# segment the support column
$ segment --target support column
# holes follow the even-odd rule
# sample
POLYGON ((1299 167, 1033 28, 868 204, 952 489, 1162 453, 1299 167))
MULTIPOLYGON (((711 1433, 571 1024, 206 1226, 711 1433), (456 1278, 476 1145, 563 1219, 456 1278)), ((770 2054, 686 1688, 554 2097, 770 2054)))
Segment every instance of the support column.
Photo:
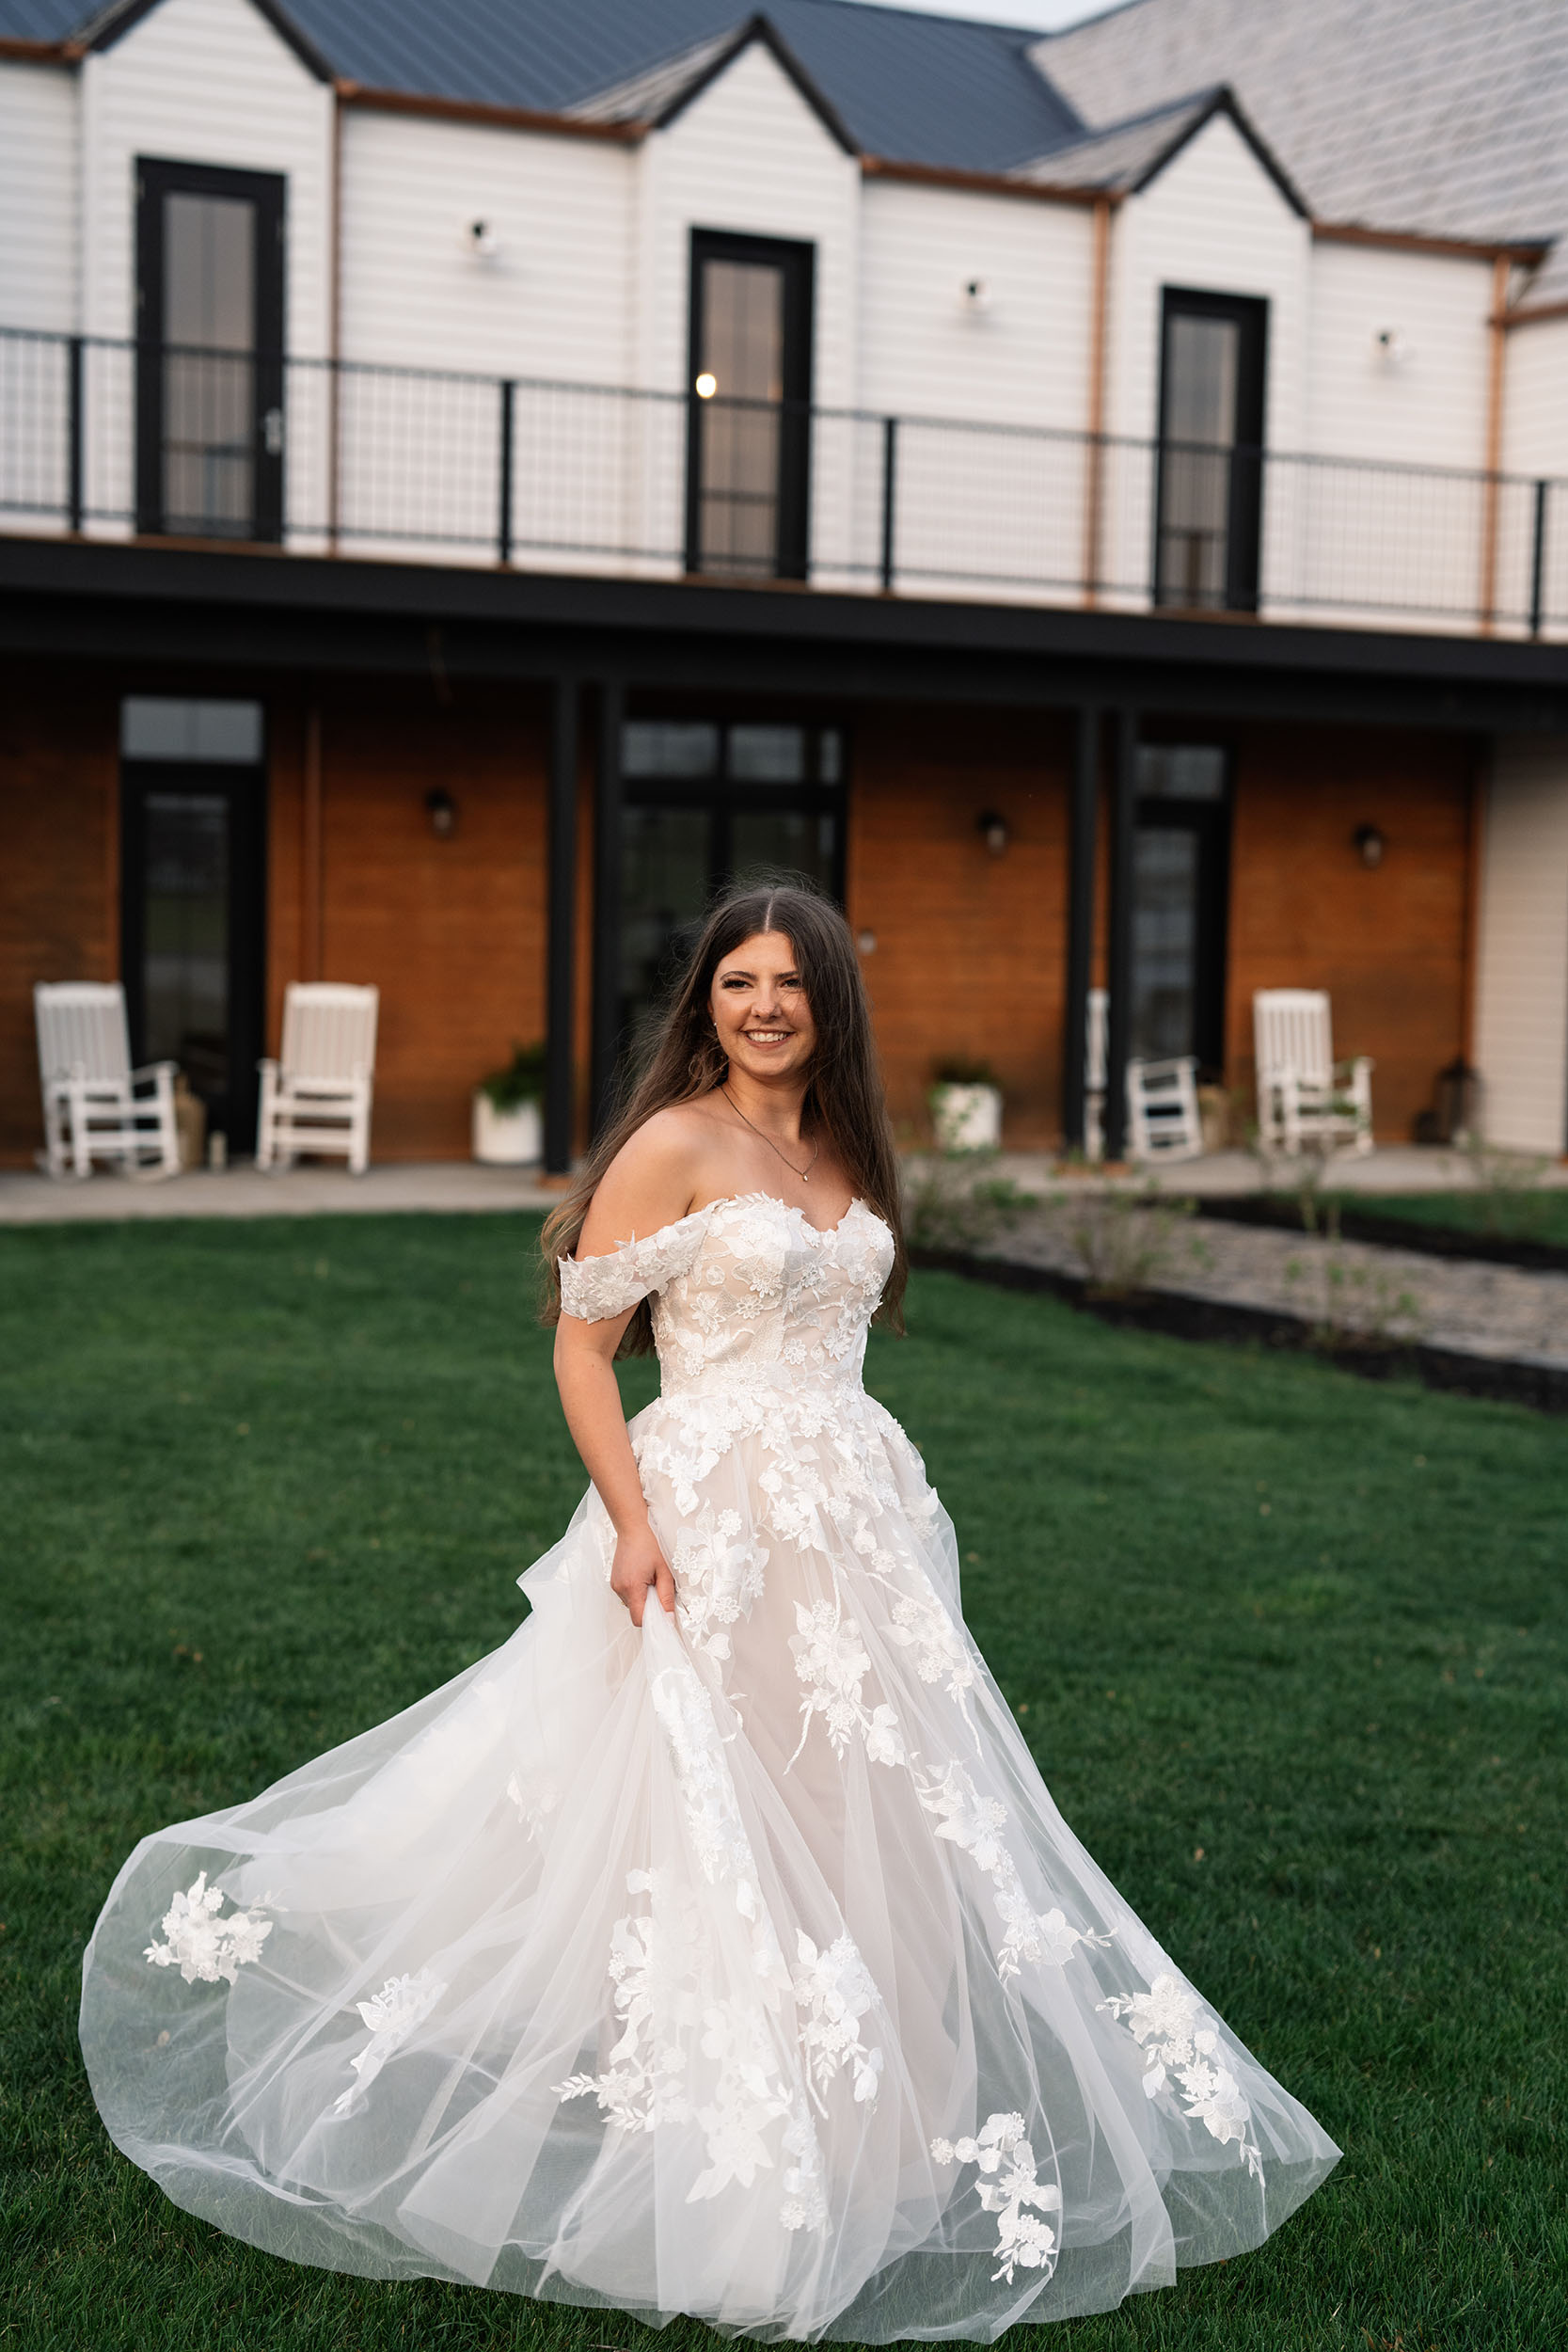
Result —
POLYGON ((1133 859, 1136 803, 1136 761, 1139 716, 1134 708, 1122 708, 1116 713, 1115 761, 1110 835, 1110 884, 1106 1086, 1104 1112, 1104 1155, 1107 1162, 1119 1162, 1124 1156, 1126 1137, 1126 1067, 1130 1057, 1132 966, 1133 859))
POLYGON ((578 844, 578 680, 565 674, 554 682, 547 811, 546 1052, 545 1112, 545 1172, 565 1174, 571 1164, 574 1123, 574 1002, 576 884, 578 844))
POLYGON ((1067 949, 1062 1073, 1062 1133, 1065 1151, 1082 1153, 1085 1141, 1085 1061, 1088 1001, 1092 966, 1098 807, 1100 711, 1091 705, 1078 710, 1069 807, 1067 949))
POLYGON ((594 1135, 602 1128, 612 1105, 620 1044, 621 926, 621 741, 624 692, 620 680, 607 681, 600 690, 594 808, 591 1124, 594 1135))

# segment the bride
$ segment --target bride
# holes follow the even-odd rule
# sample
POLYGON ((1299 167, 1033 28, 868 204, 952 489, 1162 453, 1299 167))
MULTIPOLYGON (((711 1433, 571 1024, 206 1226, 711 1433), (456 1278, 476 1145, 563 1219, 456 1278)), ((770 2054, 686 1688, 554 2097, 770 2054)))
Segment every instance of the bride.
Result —
POLYGON ((867 1326, 896 1322, 904 1275, 896 1167, 853 945, 837 910, 802 887, 730 892, 709 918, 633 1099, 546 1228, 560 1396, 592 1484, 562 1539, 521 1579, 531 1613, 502 1647, 398 1717, 295 1772, 252 1801, 149 1836, 120 1871, 85 1958, 81 2037, 96 2102, 114 2140, 182 2206, 278 2255, 374 2277, 429 2275, 768 2339, 993 2338, 1012 2324, 1086 2312, 1258 2244, 1322 2183, 1338 2150, 1237 2041, 1111 1886, 1060 1817, 961 1617, 954 1532, 908 1438, 861 1385, 867 1326), (612 1359, 654 1346, 662 1392, 627 1427, 612 1359))

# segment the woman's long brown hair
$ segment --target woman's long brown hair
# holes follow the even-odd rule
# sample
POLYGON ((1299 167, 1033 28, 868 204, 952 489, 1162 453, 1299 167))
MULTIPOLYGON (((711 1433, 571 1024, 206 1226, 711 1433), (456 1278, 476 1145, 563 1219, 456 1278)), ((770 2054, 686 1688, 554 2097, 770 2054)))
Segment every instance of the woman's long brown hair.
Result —
MULTIPOLYGON (((802 1110, 802 1129, 837 1160, 855 1195, 887 1222, 897 1251, 875 1320, 902 1331, 901 1298, 907 1278, 898 1162, 859 961, 847 922, 835 905, 801 879, 733 884, 718 897, 630 1090, 595 1141, 568 1192, 546 1221, 541 1238, 547 1289, 542 1319, 552 1326, 561 1316, 558 1258, 575 1252, 590 1203, 608 1168, 630 1137, 657 1112, 699 1098, 720 1086, 729 1070, 712 1024, 709 996, 716 967, 749 937, 774 930, 788 937, 817 1034, 802 1110)), ((647 1300, 641 1302, 617 1352, 623 1356, 651 1353, 654 1336, 647 1300)))

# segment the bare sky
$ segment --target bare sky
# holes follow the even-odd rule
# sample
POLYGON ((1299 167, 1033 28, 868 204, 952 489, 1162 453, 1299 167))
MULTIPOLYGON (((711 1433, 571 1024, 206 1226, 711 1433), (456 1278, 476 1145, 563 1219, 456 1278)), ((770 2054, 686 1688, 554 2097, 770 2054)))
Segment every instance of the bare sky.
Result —
MULTIPOLYGON (((1037 28, 1042 31, 1053 30, 1104 11, 1115 0, 897 0, 897 5, 923 12, 974 18, 1005 24, 1037 28)), ((862 5, 878 5, 879 0, 862 0, 862 5)))

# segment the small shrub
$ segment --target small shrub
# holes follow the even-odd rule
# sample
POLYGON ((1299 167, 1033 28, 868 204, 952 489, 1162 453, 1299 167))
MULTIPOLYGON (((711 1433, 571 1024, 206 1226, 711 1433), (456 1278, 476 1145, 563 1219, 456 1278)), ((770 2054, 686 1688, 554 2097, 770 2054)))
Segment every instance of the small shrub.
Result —
POLYGON ((991 1244, 1037 1202, 1009 1179, 986 1172, 994 1165, 994 1154, 968 1151, 927 1156, 918 1163, 907 1179, 905 1197, 906 1235, 910 1248, 934 1252, 970 1254, 991 1244))

